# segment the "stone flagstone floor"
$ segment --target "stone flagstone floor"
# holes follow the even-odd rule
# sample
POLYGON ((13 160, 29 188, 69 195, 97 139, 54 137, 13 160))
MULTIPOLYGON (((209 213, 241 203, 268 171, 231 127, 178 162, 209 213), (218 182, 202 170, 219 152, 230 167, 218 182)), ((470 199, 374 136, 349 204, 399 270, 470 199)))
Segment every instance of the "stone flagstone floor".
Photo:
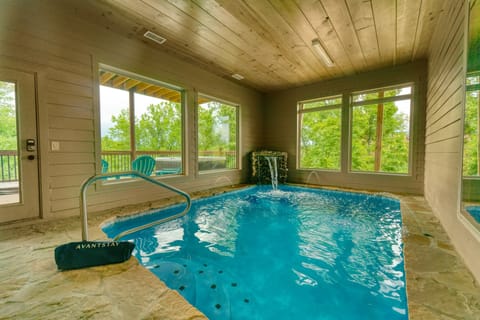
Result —
POLYGON ((480 319, 480 287, 464 264, 452 245, 448 236, 426 202, 423 197, 401 196, 402 215, 404 228, 403 233, 404 249, 407 283, 407 290, 409 309, 409 318, 413 320, 419 319, 424 320, 458 319, 467 320, 480 319))

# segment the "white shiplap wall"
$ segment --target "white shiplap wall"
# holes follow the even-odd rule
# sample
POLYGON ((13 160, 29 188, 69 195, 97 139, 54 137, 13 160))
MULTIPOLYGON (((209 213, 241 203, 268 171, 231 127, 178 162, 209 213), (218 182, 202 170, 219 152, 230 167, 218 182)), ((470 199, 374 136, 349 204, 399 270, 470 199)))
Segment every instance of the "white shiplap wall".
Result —
POLYGON ((461 169, 462 159, 461 150, 463 131, 462 122, 465 73, 465 45, 467 14, 466 1, 452 1, 447 3, 437 29, 432 39, 430 47, 428 69, 428 86, 426 118, 425 184, 425 196, 434 212, 438 216, 458 251, 462 256, 476 278, 480 280, 480 243, 459 219, 458 215, 460 199, 461 177, 461 169))

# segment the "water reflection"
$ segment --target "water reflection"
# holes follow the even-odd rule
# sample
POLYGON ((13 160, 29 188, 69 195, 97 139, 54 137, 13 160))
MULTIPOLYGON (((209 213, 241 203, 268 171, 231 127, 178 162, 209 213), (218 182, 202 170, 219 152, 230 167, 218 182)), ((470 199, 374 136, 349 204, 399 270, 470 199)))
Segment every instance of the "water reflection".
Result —
POLYGON ((151 257, 160 254, 170 253, 179 251, 183 249, 183 240, 185 233, 183 221, 179 219, 151 228, 143 230, 128 237, 134 237, 135 248, 142 261, 146 263, 150 261, 151 257))
POLYGON ((198 229, 194 234, 197 239, 201 242, 203 242, 203 246, 212 252, 226 256, 233 256, 235 252, 238 225, 237 216, 238 207, 247 206, 249 202, 245 201, 237 201, 234 203, 230 200, 225 200, 225 202, 220 202, 204 205, 199 208, 195 216, 194 221, 198 229))
POLYGON ((345 280, 371 290, 373 295, 379 294, 392 299, 399 299, 398 290, 404 287, 401 229, 401 217, 398 204, 365 197, 359 201, 353 198, 335 197, 320 199, 308 195, 301 202, 299 235, 301 239, 299 246, 299 254, 306 259, 303 267, 314 270, 318 280, 328 284, 339 283, 345 280))

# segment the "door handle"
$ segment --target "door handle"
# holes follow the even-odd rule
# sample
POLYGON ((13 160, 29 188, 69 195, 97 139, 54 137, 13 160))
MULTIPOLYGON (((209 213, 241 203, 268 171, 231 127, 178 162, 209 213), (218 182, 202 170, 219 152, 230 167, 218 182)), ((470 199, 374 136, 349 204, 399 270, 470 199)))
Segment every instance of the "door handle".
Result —
POLYGON ((35 156, 33 155, 28 155, 27 159, 30 160, 34 160, 35 158, 35 156))

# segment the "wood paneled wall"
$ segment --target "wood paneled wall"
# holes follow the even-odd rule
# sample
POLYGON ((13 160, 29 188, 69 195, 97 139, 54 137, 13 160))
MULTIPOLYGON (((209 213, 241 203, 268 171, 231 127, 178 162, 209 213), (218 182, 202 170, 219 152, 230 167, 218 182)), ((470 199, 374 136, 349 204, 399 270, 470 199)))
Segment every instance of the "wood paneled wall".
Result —
MULTIPOLYGON (((425 101, 426 77, 426 61, 419 61, 415 63, 370 72, 354 76, 336 79, 291 89, 271 93, 267 95, 265 115, 264 147, 280 151, 287 151, 289 155, 288 166, 288 181, 298 183, 306 183, 362 189, 419 194, 423 194, 424 142, 425 101), (301 101, 356 91, 378 88, 403 83, 414 83, 415 88, 414 101, 413 125, 414 139, 412 145, 412 174, 407 176, 347 172, 348 161, 344 161, 344 167, 342 172, 336 172, 316 170, 296 170, 297 142, 297 103, 301 101)), ((343 137, 348 137, 348 123, 344 122, 342 132, 343 137)), ((343 148, 341 153, 345 156, 348 152, 347 148, 343 148)))
MULTIPOLYGON (((79 187, 82 181, 95 173, 99 163, 98 62, 186 88, 187 95, 186 120, 187 125, 186 136, 188 176, 167 178, 168 182, 187 191, 194 191, 246 181, 248 168, 245 154, 258 147, 257 143, 261 138, 261 125, 263 118, 261 110, 262 98, 261 94, 219 77, 154 49, 139 41, 127 38, 77 18, 75 8, 63 5, 61 1, 2 1, 0 5, 0 67, 21 70, 35 74, 37 79, 39 147, 41 184, 41 206, 43 217, 54 218, 79 214, 79 187), (195 95, 197 91, 239 104, 241 108, 241 131, 242 135, 240 155, 243 170, 238 170, 208 174, 197 174, 196 167, 195 95), (50 141, 60 141, 60 151, 50 151, 50 141)), ((154 186, 133 182, 91 190, 89 200, 93 210, 104 209, 129 204, 150 201, 172 195, 154 186)))
POLYGON ((446 6, 437 29, 432 39, 429 56, 428 71, 428 88, 426 118, 425 188, 425 196, 430 205, 451 238, 456 248, 476 277, 480 281, 480 242, 459 219, 458 213, 460 202, 461 177, 463 132, 462 119, 464 99, 465 63, 465 45, 467 14, 467 1, 450 1, 446 6))

